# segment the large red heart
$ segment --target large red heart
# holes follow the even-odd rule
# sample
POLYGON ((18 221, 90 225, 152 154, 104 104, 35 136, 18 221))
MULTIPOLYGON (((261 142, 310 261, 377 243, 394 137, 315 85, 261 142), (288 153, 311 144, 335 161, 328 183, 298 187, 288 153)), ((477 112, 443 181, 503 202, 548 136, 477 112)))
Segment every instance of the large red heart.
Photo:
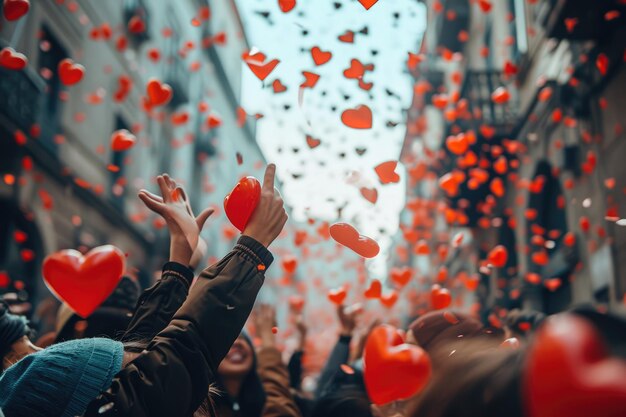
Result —
POLYGON ((146 86, 147 94, 148 99, 151 106, 161 106, 167 104, 171 100, 173 93, 172 89, 169 85, 162 82, 155 78, 151 78, 146 86))
POLYGON ((28 63, 28 60, 25 55, 17 52, 14 49, 7 47, 0 51, 0 66, 12 70, 21 70, 25 68, 28 63))
POLYGON ((92 313, 105 301, 118 285, 125 268, 125 257, 122 251, 111 245, 105 245, 93 249, 84 256, 79 252, 73 249, 60 251, 50 255, 44 260, 42 273, 47 286, 60 300, 66 303, 81 317, 86 318, 92 313))
POLYGON ((233 189, 230 194, 225 197, 224 202, 225 213, 232 224, 238 229, 243 232, 260 199, 261 191, 261 186, 259 181, 253 177, 246 177, 241 179, 237 185, 233 189))
POLYGON ((367 105, 361 105, 353 109, 348 109, 343 112, 341 118, 342 122, 347 126, 354 129, 368 129, 372 128, 372 113, 370 109, 367 105))
POLYGON ((67 86, 70 86, 79 83, 82 79, 84 75, 85 69, 82 65, 76 63, 72 60, 70 58, 66 58, 59 62, 58 67, 58 74, 62 83, 67 86))
POLYGON ((384 405, 395 401, 407 399, 419 393, 427 384, 431 375, 431 364, 429 356, 424 350, 417 346, 404 343, 401 333, 394 327, 387 325, 382 325, 375 328, 368 337, 364 351, 364 376, 366 388, 369 396, 373 403, 377 405, 384 405))
POLYGON ((538 332, 537 336, 528 353, 528 360, 524 377, 524 385, 525 401, 529 417, 552 417, 556 416, 579 417, 597 416, 608 417, 623 417, 626 413, 626 361, 615 357, 610 357, 600 335, 589 321, 570 314, 562 314, 549 319, 538 332))
POLYGON ((17 20, 29 12, 30 6, 29 0, 4 0, 3 5, 3 11, 5 18, 9 21, 13 21, 17 20))
POLYGON ((364 258, 372 258, 378 255, 380 249, 378 244, 370 238, 360 235, 358 231, 351 225, 344 223, 337 223, 330 226, 330 234, 333 239, 340 244, 349 248, 364 258))

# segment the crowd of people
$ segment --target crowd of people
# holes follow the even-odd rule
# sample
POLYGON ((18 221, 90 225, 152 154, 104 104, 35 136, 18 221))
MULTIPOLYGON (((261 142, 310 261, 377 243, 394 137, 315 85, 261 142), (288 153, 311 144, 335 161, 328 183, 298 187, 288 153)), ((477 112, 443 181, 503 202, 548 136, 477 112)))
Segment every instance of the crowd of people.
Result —
MULTIPOLYGON (((207 209, 195 217, 183 188, 167 175, 156 177, 161 196, 142 190, 138 198, 166 222, 170 237, 170 255, 157 282, 142 293, 132 279, 122 279, 110 298, 86 319, 65 308, 59 310, 54 331, 35 336, 22 316, 11 312, 7 302, 0 303, 0 353, 3 359, 0 380, 0 417, 100 416, 167 417, 177 416, 246 417, 401 417, 517 417, 626 416, 626 321, 616 315, 587 307, 547 318, 538 312, 512 311, 502 328, 489 328, 475 318, 457 311, 437 310, 418 317, 406 330, 404 340, 426 354, 430 365, 425 388, 411 396, 383 404, 372 401, 371 387, 367 387, 368 357, 363 355, 370 333, 382 323, 373 322, 356 337, 362 306, 337 306, 338 338, 313 389, 303 386, 303 358, 306 354, 307 327, 300 314, 293 317, 300 340, 288 363, 284 363, 276 332, 276 310, 268 305, 253 306, 273 257, 268 249, 288 220, 280 194, 274 187, 275 165, 267 166, 259 203, 231 253, 193 278, 199 261, 200 233, 213 210, 207 209), (254 335, 244 329, 250 317, 253 321, 254 335)), ((406 384, 389 366, 388 384, 406 384)))

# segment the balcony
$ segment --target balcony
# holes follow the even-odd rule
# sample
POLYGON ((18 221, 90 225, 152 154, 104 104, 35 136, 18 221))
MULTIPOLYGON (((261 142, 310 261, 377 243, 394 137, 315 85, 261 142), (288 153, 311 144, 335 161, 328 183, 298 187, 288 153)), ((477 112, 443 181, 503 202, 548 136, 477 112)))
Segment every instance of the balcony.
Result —
POLYGON ((543 23, 549 38, 566 39, 575 41, 600 40, 611 36, 615 30, 623 26, 626 21, 626 4, 621 0, 543 0, 542 7, 547 11, 543 23), (609 12, 618 12, 613 15, 609 12))

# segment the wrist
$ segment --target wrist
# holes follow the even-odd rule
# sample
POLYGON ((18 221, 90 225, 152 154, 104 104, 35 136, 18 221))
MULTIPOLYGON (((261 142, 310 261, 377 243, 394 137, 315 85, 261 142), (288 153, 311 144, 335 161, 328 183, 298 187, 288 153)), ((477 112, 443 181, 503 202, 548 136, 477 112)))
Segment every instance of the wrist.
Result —
POLYGON ((169 262, 176 262, 189 267, 192 254, 192 252, 187 241, 184 237, 182 239, 174 236, 171 239, 170 247, 170 251, 169 262))

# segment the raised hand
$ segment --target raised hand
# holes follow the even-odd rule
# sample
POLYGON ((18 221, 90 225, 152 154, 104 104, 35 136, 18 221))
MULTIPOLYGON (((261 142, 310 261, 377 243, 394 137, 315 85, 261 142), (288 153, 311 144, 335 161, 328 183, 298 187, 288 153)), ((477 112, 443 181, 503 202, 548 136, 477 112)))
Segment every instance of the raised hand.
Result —
POLYGON ((141 189, 138 196, 149 209, 163 217, 167 224, 170 235, 170 261, 176 262, 189 266, 192 256, 199 246, 200 233, 206 221, 213 213, 215 209, 209 208, 202 211, 198 216, 194 217, 184 189, 180 186, 166 174, 157 177, 157 183, 161 192, 161 197, 141 189))
POLYGON ((352 336, 357 324, 357 320, 363 311, 362 304, 355 304, 347 308, 342 305, 337 307, 337 313, 341 328, 341 336, 352 336))
POLYGON ((264 347, 271 347, 275 346, 275 336, 272 329, 276 326, 276 313, 275 308, 270 305, 265 304, 261 304, 258 308, 255 315, 255 326, 257 334, 261 341, 261 345, 264 347))
POLYGON ((247 225, 243 234, 253 238, 262 244, 267 248, 276 239, 281 232, 288 218, 281 195, 274 185, 276 168, 275 164, 270 164, 266 169, 260 200, 247 225))

